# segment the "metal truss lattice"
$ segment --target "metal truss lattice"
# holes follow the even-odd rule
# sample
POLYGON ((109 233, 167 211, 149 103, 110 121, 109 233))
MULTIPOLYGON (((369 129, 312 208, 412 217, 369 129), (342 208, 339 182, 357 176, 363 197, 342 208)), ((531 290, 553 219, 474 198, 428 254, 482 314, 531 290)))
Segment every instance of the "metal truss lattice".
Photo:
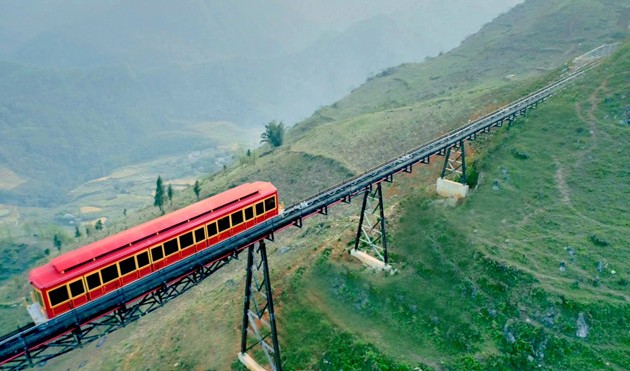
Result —
POLYGON ((265 241, 261 240, 256 248, 254 244, 248 247, 248 253, 242 329, 240 360, 245 363, 244 358, 254 359, 246 354, 258 345, 262 349, 267 362, 273 370, 282 371, 279 345, 276 327, 272 293, 265 241))
POLYGON ((381 181, 375 187, 371 186, 365 191, 361 211, 359 224, 355 241, 355 245, 354 249, 357 250, 364 248, 370 253, 386 264, 388 264, 387 240, 385 222, 384 207, 381 181))

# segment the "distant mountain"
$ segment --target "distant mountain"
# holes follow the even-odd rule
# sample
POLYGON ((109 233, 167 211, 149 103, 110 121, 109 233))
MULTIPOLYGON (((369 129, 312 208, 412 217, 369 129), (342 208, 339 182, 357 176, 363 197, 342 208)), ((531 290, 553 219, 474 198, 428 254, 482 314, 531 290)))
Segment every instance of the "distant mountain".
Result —
POLYGON ((629 3, 623 1, 603 0, 596 1, 586 0, 562 1, 528 0, 527 4, 519 4, 509 12, 498 17, 493 22, 482 27, 480 31, 464 40, 461 45, 442 56, 421 64, 406 64, 385 71, 330 107, 325 107, 314 117, 300 124, 300 128, 312 126, 312 120, 322 115, 338 120, 361 113, 374 112, 387 108, 393 108, 407 105, 424 98, 448 95, 451 90, 477 81, 495 82, 511 75, 518 79, 525 79, 532 74, 538 74, 558 67, 569 60, 604 43, 622 40, 628 35, 629 3), (530 22, 521 22, 528 18, 530 22))
POLYGON ((5 28, 27 33, 31 37, 14 47, 12 58, 20 62, 45 66, 72 67, 84 67, 115 64, 131 64, 137 67, 161 65, 172 63, 194 63, 240 57, 264 58, 285 53, 300 47, 314 38, 321 31, 286 7, 268 3, 253 3, 245 0, 217 1, 174 2, 166 0, 144 0, 104 2, 90 1, 85 2, 65 1, 43 4, 38 1, 5 2, 0 10, 11 17, 1 22, 5 28), (36 32, 26 29, 33 20, 43 20, 43 25, 35 26, 36 32), (43 19, 47 12, 52 19, 43 19), (98 60, 103 56, 108 56, 103 61, 98 60))
POLYGON ((277 0, 262 4, 243 0, 227 1, 201 1, 177 3, 164 0, 42 2, 33 0, 0 2, 0 87, 0 168, 8 168, 25 182, 13 190, 0 190, 0 202, 39 205, 62 202, 67 191, 86 179, 103 176, 116 167, 157 156, 177 153, 185 148, 199 148, 212 145, 212 141, 193 136, 186 146, 187 135, 171 139, 165 133, 181 132, 179 121, 231 121, 241 126, 256 127, 276 118, 291 124, 302 119, 320 106, 337 100, 370 76, 390 66, 421 59, 452 47, 482 24, 521 0, 491 0, 483 7, 458 0, 448 5, 433 0, 420 3, 403 0, 388 2, 377 1, 362 8, 354 1, 335 7, 277 0))

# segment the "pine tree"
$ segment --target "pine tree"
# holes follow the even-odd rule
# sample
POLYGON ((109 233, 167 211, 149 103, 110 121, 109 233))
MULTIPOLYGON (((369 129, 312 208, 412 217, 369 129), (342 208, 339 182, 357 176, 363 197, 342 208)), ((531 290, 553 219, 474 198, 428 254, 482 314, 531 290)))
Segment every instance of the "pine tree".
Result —
POLYGON ((167 190, 167 196, 169 200, 171 207, 172 205, 173 193, 173 189, 171 184, 169 183, 167 190))
POLYGON ((161 176, 158 176, 156 183, 156 187, 154 199, 154 206, 158 207, 162 213, 163 215, 164 213, 164 209, 163 209, 165 198, 164 200, 165 192, 163 182, 161 178, 161 176))
POLYGON ((197 180, 196 179, 193 190, 195 194, 198 201, 199 201, 200 197, 200 190, 201 190, 199 181, 197 180))
POLYGON ((78 225, 75 225, 75 238, 77 238, 81 237, 81 233, 79 229, 78 225))
POLYGON ((95 224, 95 229, 98 230, 102 230, 104 226, 103 227, 103 223, 101 219, 100 220, 99 218, 95 224))

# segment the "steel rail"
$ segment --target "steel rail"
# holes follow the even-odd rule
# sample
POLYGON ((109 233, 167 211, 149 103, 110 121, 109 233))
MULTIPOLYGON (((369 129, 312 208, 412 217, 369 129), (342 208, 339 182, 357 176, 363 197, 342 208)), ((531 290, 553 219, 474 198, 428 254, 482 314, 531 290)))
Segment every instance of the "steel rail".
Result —
POLYGON ((344 201, 348 201, 354 196, 402 171, 410 170, 412 165, 419 163, 426 163, 431 156, 442 153, 462 140, 470 140, 480 133, 488 133, 490 128, 500 126, 506 120, 513 120, 541 102, 585 72, 588 68, 574 73, 527 96, 494 111, 461 128, 452 131, 348 180, 333 186, 284 210, 281 214, 210 248, 196 253, 172 265, 166 267, 104 296, 88 302, 80 307, 63 314, 37 326, 32 327, 6 337, 0 340, 0 365, 22 356, 30 357, 29 353, 63 335, 70 332, 80 330, 80 326, 85 324, 141 298, 145 294, 158 290, 168 284, 202 267, 230 256, 235 257, 249 245, 266 238, 273 238, 274 233, 293 225, 301 226, 303 219, 326 210, 328 206, 344 201))

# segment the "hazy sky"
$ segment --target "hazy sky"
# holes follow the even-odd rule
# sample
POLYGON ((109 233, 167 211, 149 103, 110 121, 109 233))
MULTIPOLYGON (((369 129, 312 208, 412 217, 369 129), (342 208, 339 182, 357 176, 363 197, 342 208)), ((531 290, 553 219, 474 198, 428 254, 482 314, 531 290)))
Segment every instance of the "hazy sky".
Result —
POLYGON ((469 8, 472 2, 475 7, 495 10, 498 14, 506 11, 515 5, 523 2, 523 0, 399 0, 273 0, 293 9, 305 18, 338 30, 346 28, 354 22, 380 14, 397 14, 401 12, 433 12, 439 9, 445 9, 444 5, 449 4, 448 8, 454 9, 465 4, 464 8, 469 8))
POLYGON ((261 128, 273 119, 291 125, 310 116, 321 106, 334 103, 365 82, 368 77, 403 63, 423 61, 427 57, 449 50, 521 0, 108 0, 0 0, 0 130, 0 140, 5 140, 0 147, 0 164, 14 171, 30 185, 41 188, 20 191, 24 194, 43 194, 42 189, 49 193, 53 182, 60 188, 70 187, 88 177, 101 177, 114 167, 164 154, 187 152, 193 139, 199 142, 194 149, 212 146, 181 124, 227 121, 240 127, 261 128), (83 136, 68 135, 68 131, 93 133, 95 129, 103 130, 102 139, 90 145, 83 136), (36 141, 55 137, 55 148, 72 148, 73 151, 49 150, 36 141), (40 135, 36 139, 29 127, 40 135), (148 139, 138 142, 138 135, 148 139))
MULTIPOLYGON (((107 37, 107 33, 115 35, 117 45, 124 46, 124 39, 143 39, 149 44, 156 36, 184 43, 196 32, 195 39, 202 40, 205 35, 216 38, 222 29, 238 54, 239 40, 247 45, 246 39, 259 40, 266 32, 278 42, 275 48, 280 51, 295 50, 327 31, 343 31, 359 21, 369 19, 378 15, 386 15, 398 20, 403 32, 415 24, 415 29, 424 32, 423 26, 432 26, 441 20, 458 28, 466 28, 466 32, 473 33, 483 23, 489 21, 488 15, 501 13, 524 0, 344 0, 268 0, 264 2, 245 0, 186 0, 182 1, 164 0, 0 0, 0 45, 0 57, 3 51, 48 33, 66 30, 94 38, 96 42, 107 37), (242 38, 229 38, 236 33, 242 38), (117 29, 126 32, 118 35, 117 29)), ((178 48, 172 48, 177 54, 178 48)))

